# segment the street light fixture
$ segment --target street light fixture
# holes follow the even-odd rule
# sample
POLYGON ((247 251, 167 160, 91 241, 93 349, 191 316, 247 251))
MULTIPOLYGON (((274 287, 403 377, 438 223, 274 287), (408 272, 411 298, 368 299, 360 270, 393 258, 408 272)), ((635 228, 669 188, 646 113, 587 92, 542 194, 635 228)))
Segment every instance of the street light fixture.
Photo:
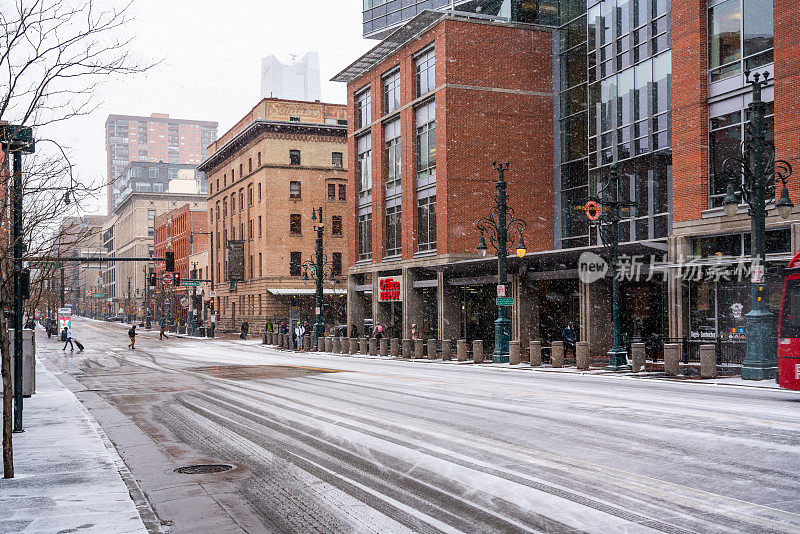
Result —
POLYGON ((315 222, 314 229, 317 233, 315 248, 315 259, 304 261, 301 265, 303 272, 301 279, 306 282, 313 277, 316 283, 315 296, 315 310, 316 318, 312 343, 312 351, 318 351, 318 339, 324 336, 323 307, 323 282, 326 270, 329 274, 329 280, 335 283, 334 263, 328 261, 323 249, 324 224, 322 207, 312 208, 312 215, 311 219, 315 222), (311 277, 308 276, 310 271, 311 277))
POLYGON ((741 377, 746 380, 762 380, 775 378, 777 370, 773 324, 773 315, 769 310, 764 274, 766 253, 765 240, 766 228, 766 209, 774 200, 778 182, 782 187, 779 200, 775 205, 776 214, 785 219, 789 217, 794 206, 790 199, 786 181, 793 171, 790 163, 784 160, 775 160, 774 145, 766 141, 766 126, 765 122, 766 104, 761 98, 761 92, 768 82, 768 73, 754 73, 750 80, 750 72, 746 71, 746 80, 751 84, 753 95, 749 108, 751 120, 747 127, 749 139, 742 143, 740 154, 723 161, 723 168, 729 179, 723 206, 727 216, 736 215, 741 200, 748 204, 751 217, 752 254, 751 273, 751 311, 746 314, 746 355, 742 364, 741 377), (768 160, 767 145, 771 148, 768 160))
MULTIPOLYGON (((507 189, 507 183, 504 179, 504 172, 509 168, 509 162, 501 163, 493 162, 492 166, 498 173, 498 179, 496 183, 497 192, 495 198, 497 204, 490 209, 489 216, 480 218, 477 222, 477 227, 482 232, 477 249, 483 257, 488 249, 484 235, 488 234, 490 244, 497 254, 498 262, 498 296, 504 296, 507 279, 506 258, 514 241, 514 234, 520 236, 516 252, 521 259, 527 251, 522 235, 526 227, 525 220, 514 218, 514 209, 508 206, 507 189)), ((496 363, 504 363, 509 361, 510 322, 507 311, 507 305, 498 304, 498 314, 495 324, 495 345, 492 360, 496 363)))

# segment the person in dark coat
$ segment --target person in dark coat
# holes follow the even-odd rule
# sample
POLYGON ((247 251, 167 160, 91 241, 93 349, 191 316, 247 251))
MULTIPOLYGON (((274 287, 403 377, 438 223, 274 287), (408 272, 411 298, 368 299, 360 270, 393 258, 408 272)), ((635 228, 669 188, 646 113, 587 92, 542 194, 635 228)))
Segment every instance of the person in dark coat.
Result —
POLYGON ((565 352, 565 356, 568 349, 572 352, 573 358, 575 355, 575 348, 577 336, 573 326, 573 322, 570 321, 567 325, 562 332, 562 341, 564 342, 565 352))
POLYGON ((130 341, 129 345, 129 349, 134 350, 135 346, 136 326, 135 324, 129 329, 128 333, 130 341))

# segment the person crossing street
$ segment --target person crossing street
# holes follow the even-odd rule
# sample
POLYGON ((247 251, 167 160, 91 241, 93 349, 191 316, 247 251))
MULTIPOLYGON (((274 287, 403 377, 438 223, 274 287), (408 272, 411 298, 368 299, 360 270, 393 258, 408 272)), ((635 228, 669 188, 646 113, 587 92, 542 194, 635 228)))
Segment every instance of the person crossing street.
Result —
POLYGON ((130 339, 129 348, 131 350, 135 349, 136 324, 135 326, 135 324, 129 329, 128 334, 130 339))
POLYGON ((161 340, 166 339, 164 338, 169 339, 165 332, 166 330, 166 321, 162 319, 161 323, 160 324, 160 332, 159 339, 161 340))
POLYGON ((70 345, 70 351, 73 352, 74 350, 73 340, 72 339, 73 335, 72 330, 68 327, 64 327, 65 335, 66 335, 66 339, 64 347, 62 350, 65 351, 68 344, 70 345))

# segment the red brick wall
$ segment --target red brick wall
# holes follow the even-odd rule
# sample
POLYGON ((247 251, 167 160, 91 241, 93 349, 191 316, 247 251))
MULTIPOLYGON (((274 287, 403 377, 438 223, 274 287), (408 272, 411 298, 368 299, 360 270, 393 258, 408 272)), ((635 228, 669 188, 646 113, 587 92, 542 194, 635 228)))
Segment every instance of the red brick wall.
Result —
POLYGON ((776 157, 788 160, 796 170, 788 185, 791 197, 795 205, 800 204, 800 181, 797 176, 800 171, 800 9, 796 0, 774 0, 775 72, 775 131, 776 157))
MULTIPOLYGON (((372 94, 372 120, 382 116, 382 76, 399 64, 401 79, 401 107, 414 99, 414 54, 434 42, 436 51, 436 87, 447 85, 436 93, 437 179, 437 253, 475 252, 479 234, 475 226, 476 219, 486 214, 493 201, 497 174, 491 167, 491 161, 512 161, 512 166, 507 175, 511 204, 529 225, 525 240, 531 250, 551 249, 553 241, 553 202, 552 49, 550 32, 455 20, 445 20, 407 45, 359 79, 348 85, 350 196, 349 208, 353 222, 349 253, 353 263, 357 260, 357 204, 355 124, 354 94, 370 83, 372 94)), ((409 106, 400 113, 402 136, 402 249, 404 258, 411 258, 416 250, 416 158, 415 115, 409 106)), ((384 255, 383 184, 383 133, 381 124, 372 126, 373 200, 373 261, 379 261, 384 255)))
POLYGON ((700 219, 702 211, 708 208, 708 123, 707 100, 707 48, 706 44, 707 26, 707 0, 684 0, 672 3, 672 116, 673 174, 673 221, 700 219))

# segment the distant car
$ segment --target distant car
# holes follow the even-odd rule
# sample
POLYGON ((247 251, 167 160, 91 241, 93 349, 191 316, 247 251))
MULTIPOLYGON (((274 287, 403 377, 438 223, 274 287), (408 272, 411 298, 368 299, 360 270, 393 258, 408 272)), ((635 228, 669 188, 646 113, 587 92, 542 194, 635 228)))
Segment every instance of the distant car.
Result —
POLYGON ((124 322, 124 316, 120 315, 114 315, 112 316, 107 316, 105 320, 108 322, 124 322))

